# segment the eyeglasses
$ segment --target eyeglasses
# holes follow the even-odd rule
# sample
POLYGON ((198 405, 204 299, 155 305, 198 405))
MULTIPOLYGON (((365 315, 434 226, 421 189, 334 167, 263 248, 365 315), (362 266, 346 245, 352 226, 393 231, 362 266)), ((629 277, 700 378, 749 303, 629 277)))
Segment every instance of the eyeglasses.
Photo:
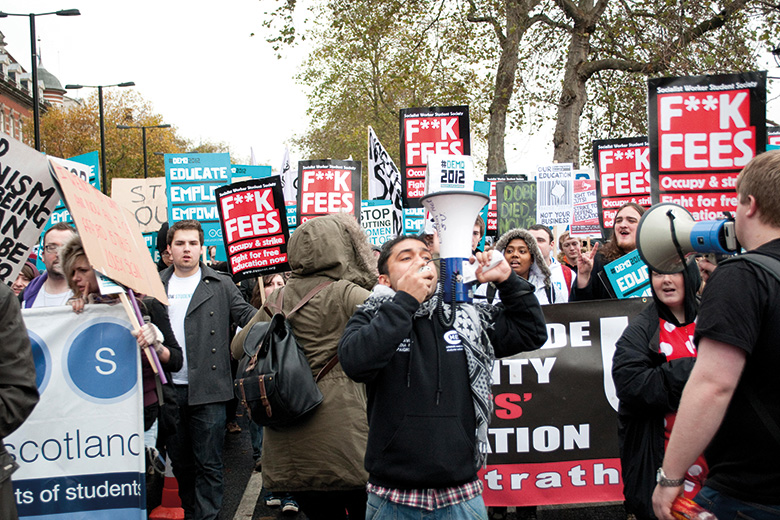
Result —
POLYGON ((44 247, 44 250, 48 253, 54 253, 58 251, 62 246, 57 244, 49 244, 44 247))

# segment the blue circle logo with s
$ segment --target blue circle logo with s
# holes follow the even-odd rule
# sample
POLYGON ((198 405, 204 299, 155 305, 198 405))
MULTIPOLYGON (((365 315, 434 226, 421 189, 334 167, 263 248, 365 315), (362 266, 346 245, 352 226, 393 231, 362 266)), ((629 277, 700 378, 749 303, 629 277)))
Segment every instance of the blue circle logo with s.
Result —
POLYGON ((51 354, 48 347, 43 339, 32 331, 27 331, 29 337, 36 373, 36 384, 39 394, 42 394, 50 381, 52 364, 51 354))
POLYGON ((125 322, 106 317, 88 321, 75 330, 68 339, 63 354, 64 374, 69 385, 75 392, 88 401, 107 404, 121 401, 130 396, 137 383, 138 373, 137 359, 138 349, 135 338, 131 335, 129 327, 125 322))

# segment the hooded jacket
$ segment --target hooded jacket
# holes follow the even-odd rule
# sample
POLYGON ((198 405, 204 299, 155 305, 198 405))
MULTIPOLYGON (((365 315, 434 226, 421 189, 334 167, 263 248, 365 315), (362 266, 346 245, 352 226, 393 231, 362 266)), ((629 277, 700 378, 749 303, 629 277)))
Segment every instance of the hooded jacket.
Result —
MULTIPOLYGON (((286 314, 313 288, 325 281, 332 281, 290 318, 292 329, 315 375, 336 355, 338 341, 348 320, 376 282, 376 262, 366 237, 356 220, 349 214, 333 214, 308 220, 296 229, 290 240, 288 251, 292 274, 284 290, 282 309, 286 314)), ((317 383, 325 398, 322 403, 307 419, 289 426, 275 428, 265 427, 262 460, 264 486, 271 491, 344 491, 364 488, 368 475, 362 465, 368 434, 365 387, 349 379, 338 364, 317 383)), ((242 356, 244 339, 254 323, 270 319, 265 310, 260 309, 252 320, 233 341, 231 347, 233 355, 237 359, 242 356)), ((269 298, 268 306, 273 310, 281 295, 278 289, 269 298)))
POLYGON ((541 252, 534 236, 530 234, 527 230, 519 228, 515 228, 508 231, 501 236, 497 242, 495 248, 503 254, 510 242, 515 239, 521 239, 525 241, 533 258, 533 262, 529 271, 528 280, 535 288, 537 297, 542 305, 557 303, 562 303, 568 301, 568 295, 555 292, 551 279, 551 271, 541 252))
POLYGON ((685 321, 681 323, 667 306, 660 301, 653 288, 653 301, 630 323, 617 343, 613 359, 612 374, 619 400, 619 424, 618 431, 626 511, 636 515, 638 519, 655 519, 652 508, 651 497, 656 484, 655 477, 657 469, 661 466, 664 454, 664 418, 666 414, 677 410, 683 390, 695 362, 693 357, 667 361, 666 356, 659 351, 660 318, 678 326, 688 325, 696 319, 698 307, 697 293, 701 280, 696 262, 691 262, 683 273, 685 294, 685 321))

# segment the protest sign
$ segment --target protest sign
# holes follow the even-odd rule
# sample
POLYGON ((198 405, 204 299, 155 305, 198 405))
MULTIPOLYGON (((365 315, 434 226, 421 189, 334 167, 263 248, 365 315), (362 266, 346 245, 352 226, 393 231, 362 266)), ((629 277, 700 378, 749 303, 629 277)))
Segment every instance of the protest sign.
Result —
POLYGON ((497 193, 496 186, 499 181, 523 181, 527 180, 527 176, 523 175, 499 175, 487 174, 483 180, 490 183, 490 199, 487 210, 487 219, 485 220, 486 228, 486 236, 496 237, 498 228, 497 197, 497 193))
POLYGON ((480 471, 486 504, 496 506, 524 506, 623 501, 617 430, 617 398, 611 376, 611 367, 615 344, 630 320, 646 306, 646 300, 635 299, 626 301, 600 301, 542 306, 549 336, 548 342, 539 350, 495 361, 493 369, 494 414, 488 432, 490 451, 486 468, 480 471))
POLYGON ((423 232, 425 225, 425 215, 426 211, 425 208, 419 207, 421 208, 404 208, 403 213, 404 234, 409 235, 417 235, 423 232))
POLYGON ((289 156, 289 151, 287 147, 285 147, 282 163, 280 170, 280 176, 282 180, 285 202, 287 206, 297 204, 298 182, 298 171, 292 168, 289 156))
POLYGON ((122 206, 126 208, 133 214, 142 233, 156 233, 167 220, 167 209, 168 201, 166 191, 166 178, 154 178, 138 179, 112 178, 112 191, 111 198, 117 201, 122 206))
POLYGON ((369 125, 368 130, 368 197, 373 200, 390 200, 392 205, 393 235, 402 234, 403 220, 403 199, 401 175, 389 154, 369 125))
POLYGON ((297 226, 297 206, 294 204, 290 205, 286 205, 286 215, 288 226, 288 230, 291 235, 293 231, 297 226))
POLYGON ((537 167, 537 211, 536 220, 538 224, 542 224, 550 227, 560 225, 565 227, 570 225, 572 219, 573 183, 573 168, 571 163, 557 163, 537 167))
POLYGON ((614 227, 614 219, 618 209, 627 202, 634 202, 645 208, 651 207, 650 183, 649 144, 646 137, 599 140, 593 140, 593 159, 599 181, 598 201, 602 236, 609 236, 608 231, 614 227))
POLYGON ((511 229, 518 228, 526 229, 536 223, 536 206, 537 198, 535 182, 522 181, 518 182, 499 181, 496 185, 497 203, 497 236, 499 237, 511 229))
POLYGON ((32 246, 37 242, 41 232, 51 215, 58 201, 58 196, 50 175, 47 160, 43 154, 8 136, 3 135, 0 140, 0 192, 2 196, 0 204, 0 281, 9 285, 13 283, 27 260, 32 246))
POLYGON ((74 314, 70 306, 23 310, 23 317, 29 334, 36 371, 36 383, 41 399, 22 426, 3 440, 10 455, 20 466, 13 476, 17 509, 21 519, 90 519, 145 520, 145 458, 143 432, 142 380, 138 348, 122 306, 88 305, 82 313, 74 314))
POLYGON ((767 144, 775 146, 780 146, 780 127, 767 127, 767 144))
POLYGON ((412 208, 421 207, 420 199, 426 194, 425 177, 428 154, 471 155, 468 106, 454 106, 452 107, 439 107, 409 108, 400 110, 400 158, 402 166, 403 194, 404 207, 412 208))
POLYGON ((347 161, 324 159, 309 161, 299 161, 298 165, 299 171, 298 177, 300 181, 298 192, 297 211, 297 221, 299 225, 314 217, 338 212, 353 213, 358 220, 360 216, 361 184, 361 163, 357 161, 347 161))
POLYGON ((748 72, 739 74, 652 79, 648 81, 648 96, 651 186, 653 202, 673 202, 685 207, 697 221, 721 218, 723 211, 735 211, 737 204, 735 185, 737 175, 751 159, 766 150, 766 72, 748 72))
POLYGON ((78 231, 91 266, 113 280, 140 293, 151 296, 166 304, 168 299, 154 263, 132 213, 78 177, 74 176, 54 162, 50 160, 51 174, 67 205, 78 231))
POLYGON ((649 271, 647 266, 640 256, 638 250, 634 251, 623 256, 610 263, 605 265, 604 270, 617 298, 620 299, 651 296, 651 283, 649 271))
POLYGON ((214 192, 216 188, 231 183, 230 158, 228 153, 216 153, 212 154, 165 154, 165 162, 168 198, 168 220, 170 225, 182 220, 198 220, 201 224, 204 234, 204 246, 217 246, 220 258, 222 255, 223 242, 214 192))
POLYGON ((278 175, 266 178, 249 180, 217 188, 215 191, 228 261, 234 281, 290 270, 287 255, 287 243, 289 236, 281 179, 278 175))
POLYGON ((599 223, 599 214, 597 197, 596 182, 592 180, 581 180, 575 179, 573 185, 573 214, 570 229, 571 236, 586 237, 597 237, 601 236, 601 229, 599 223))
POLYGON ((368 239, 372 246, 381 246, 387 241, 396 236, 393 231, 394 222, 393 215, 394 212, 392 202, 388 200, 364 200, 361 204, 361 215, 360 224, 368 239))
POLYGON ((269 177, 272 175, 272 167, 264 165, 231 165, 231 182, 234 183, 252 179, 257 179, 269 177))

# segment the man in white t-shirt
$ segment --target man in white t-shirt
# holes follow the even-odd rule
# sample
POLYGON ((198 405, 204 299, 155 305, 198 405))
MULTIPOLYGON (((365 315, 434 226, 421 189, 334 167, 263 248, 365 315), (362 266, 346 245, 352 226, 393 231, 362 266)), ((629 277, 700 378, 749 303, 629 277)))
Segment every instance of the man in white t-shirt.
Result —
POLYGON ((528 230, 536 239, 538 245, 544 259, 550 268, 551 274, 551 280, 555 294, 555 303, 567 303, 569 296, 575 277, 571 269, 561 264, 552 253, 555 248, 555 243, 553 235, 550 229, 546 226, 540 224, 536 224, 529 227, 528 230))
POLYGON ((226 402, 233 397, 233 380, 230 367, 230 320, 242 327, 246 326, 257 310, 245 301, 229 275, 215 271, 199 261, 203 243, 203 231, 198 221, 186 220, 173 224, 168 231, 167 240, 173 265, 159 273, 169 297, 169 316, 173 332, 184 353, 183 368, 172 374, 175 395, 163 407, 163 421, 175 423, 176 433, 167 441, 174 474, 178 482, 180 497, 187 516, 197 520, 212 520, 217 518, 222 505, 223 487, 223 449, 226 419, 226 402))
POLYGON ((43 240, 43 261, 46 267, 46 272, 31 281, 22 293, 22 308, 30 308, 48 307, 65 305, 73 295, 68 283, 60 262, 59 253, 62 247, 76 235, 76 231, 69 223, 61 222, 54 225, 45 232, 43 240))

